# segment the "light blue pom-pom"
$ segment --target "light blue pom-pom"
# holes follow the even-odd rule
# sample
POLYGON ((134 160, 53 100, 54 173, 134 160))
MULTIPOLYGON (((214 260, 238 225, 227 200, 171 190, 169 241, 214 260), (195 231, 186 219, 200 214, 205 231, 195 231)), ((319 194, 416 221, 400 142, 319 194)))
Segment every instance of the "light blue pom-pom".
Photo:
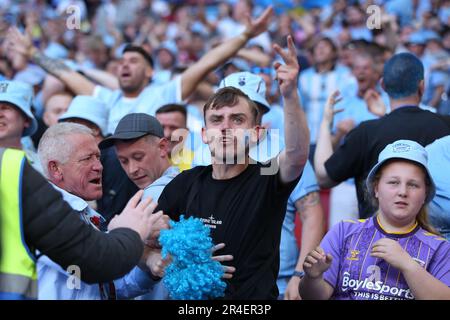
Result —
POLYGON ((172 261, 166 269, 163 281, 165 286, 169 292, 170 298, 178 300, 201 300, 220 297, 224 296, 226 285, 221 279, 224 272, 222 266, 219 262, 212 260, 212 254, 211 250, 214 245, 210 236, 210 230, 198 218, 190 217, 186 220, 182 214, 179 222, 170 221, 171 229, 161 231, 159 241, 162 246, 162 255, 164 259, 168 255, 172 256, 172 261))

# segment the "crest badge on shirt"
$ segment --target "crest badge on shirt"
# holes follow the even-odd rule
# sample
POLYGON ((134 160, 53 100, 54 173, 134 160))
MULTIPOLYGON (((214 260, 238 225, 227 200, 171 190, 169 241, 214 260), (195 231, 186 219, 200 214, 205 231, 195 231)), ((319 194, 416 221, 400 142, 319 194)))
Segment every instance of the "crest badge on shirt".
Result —
POLYGON ((216 229, 217 225, 222 225, 222 220, 216 220, 212 214, 207 218, 200 218, 201 221, 207 226, 212 229, 216 229))
POLYGON ((346 260, 357 261, 359 260, 358 256, 360 252, 359 250, 351 250, 350 252, 350 256, 346 258, 348 259, 346 260))

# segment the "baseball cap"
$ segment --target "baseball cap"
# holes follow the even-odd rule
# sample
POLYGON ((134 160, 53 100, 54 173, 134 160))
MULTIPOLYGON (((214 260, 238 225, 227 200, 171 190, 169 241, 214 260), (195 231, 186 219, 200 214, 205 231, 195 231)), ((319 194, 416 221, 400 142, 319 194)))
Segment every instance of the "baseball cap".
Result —
POLYGON ((68 119, 74 118, 86 120, 98 126, 102 132, 103 136, 106 136, 107 130, 107 125, 108 111, 106 106, 103 102, 98 99, 94 98, 90 96, 76 96, 71 102, 69 106, 67 111, 57 120, 61 122, 68 119))
POLYGON ((239 89, 247 95, 251 100, 260 104, 264 109, 264 113, 270 112, 270 105, 267 101, 265 97, 266 93, 266 88, 265 81, 259 76, 249 72, 240 72, 231 74, 222 80, 219 85, 219 89, 231 86, 239 89))
POLYGON ((398 140, 386 146, 380 153, 378 158, 378 162, 371 170, 366 180, 366 185, 371 195, 374 195, 373 184, 376 174, 382 165, 389 159, 405 159, 416 163, 422 166, 426 171, 431 182, 430 190, 425 201, 427 203, 432 200, 436 192, 436 188, 431 175, 427 167, 427 153, 425 148, 415 141, 407 140, 398 140))
POLYGON ((113 135, 103 140, 98 146, 102 149, 107 148, 113 145, 115 141, 120 140, 130 140, 139 138, 148 135, 152 135, 160 138, 164 138, 164 131, 162 126, 156 118, 147 114, 141 113, 132 113, 123 117, 119 122, 117 126, 113 135))
POLYGON ((178 53, 178 49, 175 43, 171 41, 165 41, 157 48, 156 52, 160 52, 159 51, 164 49, 168 51, 174 58, 176 58, 178 53))
POLYGON ((26 83, 15 81, 3 80, 5 81, 0 81, 0 102, 6 102, 11 104, 20 109, 26 116, 31 122, 29 127, 24 129, 22 136, 29 136, 33 135, 36 131, 38 127, 37 121, 31 111, 31 105, 33 97, 33 91, 32 86, 26 83))
POLYGON ((441 37, 435 32, 431 30, 424 30, 423 32, 422 30, 423 38, 424 36, 426 42, 433 41, 441 41, 441 37))
POLYGON ((420 45, 425 45, 426 43, 426 39, 425 35, 421 32, 419 31, 417 31, 410 34, 407 41, 407 44, 420 45))

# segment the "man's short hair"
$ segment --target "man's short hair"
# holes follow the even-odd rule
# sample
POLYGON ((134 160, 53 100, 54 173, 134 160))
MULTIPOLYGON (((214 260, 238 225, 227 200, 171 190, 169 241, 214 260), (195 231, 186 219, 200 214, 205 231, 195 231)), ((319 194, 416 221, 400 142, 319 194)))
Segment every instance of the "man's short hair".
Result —
POLYGON ((70 156, 74 150, 72 145, 66 137, 77 134, 92 135, 93 137, 93 131, 89 128, 83 125, 69 122, 64 122, 62 123, 58 123, 48 128, 45 132, 40 140, 38 147, 38 155, 41 163, 44 175, 49 179, 48 166, 48 162, 56 160, 64 164, 70 159, 70 156))
POLYGON ((143 48, 139 46, 131 44, 127 44, 129 45, 126 45, 122 52, 122 55, 127 52, 136 52, 142 55, 152 68, 154 67, 154 63, 153 59, 149 53, 143 48))
POLYGON ((239 97, 244 98, 247 102, 251 110, 253 117, 254 122, 256 123, 259 115, 259 110, 256 104, 243 92, 237 88, 233 87, 225 87, 218 90, 215 94, 210 97, 204 106, 203 113, 204 111, 205 124, 206 122, 206 111, 209 109, 219 109, 225 106, 233 106, 237 105, 239 101, 239 97))
POLYGON ((184 117, 187 118, 187 113, 185 105, 179 104, 167 104, 162 106, 156 110, 156 114, 161 114, 165 113, 178 112, 182 114, 183 114, 184 117))
POLYGON ((418 91, 420 81, 424 79, 424 68, 422 62, 414 55, 410 53, 401 53, 393 56, 385 64, 383 72, 383 79, 385 90, 391 98, 398 99, 408 97, 417 93, 418 91))
POLYGON ((336 42, 329 37, 327 36, 321 35, 314 41, 310 48, 309 48, 311 53, 313 53, 314 50, 317 45, 321 42, 325 42, 329 44, 332 48, 333 52, 336 53, 338 52, 338 48, 336 42))

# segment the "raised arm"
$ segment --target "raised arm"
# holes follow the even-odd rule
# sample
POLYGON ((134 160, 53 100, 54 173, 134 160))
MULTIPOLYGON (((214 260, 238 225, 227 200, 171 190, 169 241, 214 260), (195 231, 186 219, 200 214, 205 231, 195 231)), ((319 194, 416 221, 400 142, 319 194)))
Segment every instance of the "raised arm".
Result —
POLYGON ((13 51, 17 54, 23 55, 26 59, 35 63, 41 67, 46 71, 59 79, 77 95, 92 95, 94 90, 95 84, 79 73, 66 66, 63 61, 51 58, 45 55, 36 48, 33 45, 30 38, 27 34, 23 34, 16 28, 14 27, 9 30, 7 38, 8 45, 8 49, 13 51))
POLYGON ((331 156, 333 152, 331 129, 334 114, 340 110, 334 111, 333 107, 338 101, 339 91, 335 91, 329 96, 325 107, 323 116, 319 131, 316 148, 314 156, 314 164, 316 175, 319 185, 323 188, 330 188, 338 184, 329 177, 325 167, 325 163, 331 156))
POLYGON ((273 13, 272 7, 268 7, 260 17, 255 20, 251 20, 249 16, 248 18, 245 31, 241 34, 221 44, 208 52, 198 61, 183 72, 181 77, 182 93, 182 100, 186 99, 193 92, 197 85, 209 72, 213 70, 233 56, 251 39, 257 36, 267 30, 270 19, 273 13))
POLYGON ((100 85, 112 90, 116 90, 120 89, 119 81, 117 77, 113 74, 109 72, 98 69, 90 68, 84 68, 80 70, 84 73, 85 76, 94 81, 100 85))
POLYGON ((281 154, 279 160, 281 181, 285 183, 293 181, 301 174, 308 157, 309 147, 309 131, 304 112, 301 106, 298 90, 298 80, 299 66, 298 64, 296 50, 291 36, 288 36, 288 50, 285 51, 275 44, 274 49, 282 58, 285 64, 275 63, 276 75, 279 85, 280 90, 284 103, 284 112, 285 148, 281 154))
POLYGON ((261 67, 269 67, 271 63, 272 59, 269 55, 258 50, 242 48, 238 51, 236 55, 237 57, 245 59, 261 67))

